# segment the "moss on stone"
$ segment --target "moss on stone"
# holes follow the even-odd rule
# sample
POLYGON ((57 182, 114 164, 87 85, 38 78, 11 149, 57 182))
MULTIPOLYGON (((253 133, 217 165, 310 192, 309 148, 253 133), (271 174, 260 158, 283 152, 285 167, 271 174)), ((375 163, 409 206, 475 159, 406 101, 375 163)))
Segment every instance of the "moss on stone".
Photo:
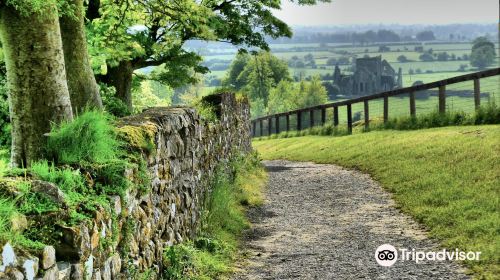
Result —
POLYGON ((123 138, 130 147, 149 152, 154 148, 154 138, 158 130, 157 126, 151 122, 147 122, 140 126, 129 125, 125 125, 117 128, 118 135, 123 138))

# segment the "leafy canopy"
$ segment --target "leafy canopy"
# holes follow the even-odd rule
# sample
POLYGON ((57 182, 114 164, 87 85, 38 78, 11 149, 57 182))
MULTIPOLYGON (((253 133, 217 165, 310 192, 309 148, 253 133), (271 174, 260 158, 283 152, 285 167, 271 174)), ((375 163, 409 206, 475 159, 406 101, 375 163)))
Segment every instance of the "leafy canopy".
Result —
MULTIPOLYGON (((98 13, 91 18, 88 27, 94 68, 102 74, 106 74, 106 65, 116 65, 119 61, 128 60, 132 62, 134 69, 150 66, 162 66, 165 73, 159 74, 152 78, 176 87, 183 83, 192 83, 196 73, 206 73, 208 69, 199 65, 203 59, 196 53, 188 50, 184 45, 188 40, 200 40, 226 42, 246 48, 256 47, 261 49, 268 50, 268 45, 265 40, 266 35, 274 38, 292 35, 291 28, 272 14, 272 9, 280 9, 282 0, 265 1, 249 0, 207 0, 203 1, 187 0, 141 0, 137 1, 127 0, 116 1, 112 0, 90 0, 89 7, 98 7, 98 13)), ((311 5, 321 2, 330 2, 330 0, 292 0, 301 5, 311 5)))

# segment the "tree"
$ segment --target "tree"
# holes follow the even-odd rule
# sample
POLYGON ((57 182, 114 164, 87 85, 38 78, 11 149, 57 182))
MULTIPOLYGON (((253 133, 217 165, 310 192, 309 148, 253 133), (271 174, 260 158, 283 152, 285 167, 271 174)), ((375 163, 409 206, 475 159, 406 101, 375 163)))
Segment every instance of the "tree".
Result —
POLYGON ((437 60, 440 61, 447 61, 450 57, 448 53, 446 52, 441 52, 437 54, 437 60))
POLYGON ((66 75, 68 87, 74 112, 82 112, 85 108, 90 107, 102 109, 102 102, 97 83, 89 61, 89 57, 87 47, 87 43, 84 25, 84 11, 83 0, 67 0, 68 4, 72 5, 73 9, 70 13, 63 14, 60 18, 60 26, 63 45, 66 75))
POLYGON ((337 96, 341 94, 341 91, 339 86, 330 82, 323 82, 322 84, 325 88, 326 89, 329 100, 333 100, 337 98, 337 96))
POLYGON ((434 61, 434 59, 433 55, 428 52, 421 54, 419 57, 420 60, 423 61, 434 61))
POLYGON ((238 53, 232 62, 224 80, 223 83, 225 86, 229 86, 233 87, 238 90, 244 87, 244 80, 239 80, 238 78, 243 71, 245 67, 248 63, 251 57, 249 54, 245 53, 238 53))
POLYGON ((399 35, 394 32, 395 31, 380 29, 382 30, 377 31, 377 40, 380 42, 399 42, 401 39, 399 35))
POLYGON ((471 65, 480 69, 483 69, 492 64, 493 64, 496 56, 495 48, 494 44, 485 37, 478 37, 473 41, 473 45, 470 57, 470 61, 471 65))
POLYGON ((291 80, 287 63, 268 52, 263 51, 252 56, 248 55, 243 55, 239 58, 237 58, 237 62, 233 63, 226 78, 226 84, 232 81, 233 85, 236 85, 236 89, 242 89, 248 96, 252 100, 259 98, 267 105, 270 89, 278 84, 281 80, 291 80), (235 80, 236 73, 238 75, 235 80), (240 70, 242 66, 244 68, 240 70))
POLYGON ((297 94, 292 82, 287 80, 283 80, 278 83, 278 85, 270 90, 269 99, 267 108, 268 113, 272 114, 289 111, 295 108, 295 101, 294 94, 297 94))
POLYGON ((327 92, 325 88, 322 84, 320 77, 317 75, 312 78, 310 82, 301 81, 299 88, 299 94, 297 100, 298 103, 297 106, 299 108, 309 107, 326 103, 328 100, 327 92))
POLYGON ((244 70, 240 75, 241 77, 246 79, 245 94, 246 92, 250 100, 255 100, 259 99, 263 101, 265 106, 267 105, 269 94, 270 89, 275 85, 272 76, 273 76, 271 68, 267 59, 266 61, 266 56, 260 55, 255 55, 250 61, 250 62, 244 70))
POLYGON ((4 3, 0 4, 0 33, 5 59, 7 71, 7 79, 10 103, 10 114, 12 126, 12 139, 11 162, 12 166, 30 166, 32 162, 41 158, 45 133, 49 132, 51 125, 72 119, 72 110, 66 78, 63 49, 59 24, 59 15, 55 1, 46 1, 38 5, 33 5, 20 2, 15 7, 4 3))
MULTIPOLYGON (((227 42, 244 47, 254 47, 269 50, 264 36, 275 38, 283 36, 291 37, 292 31, 287 25, 272 14, 272 9, 279 9, 282 1, 236 0, 214 1, 197 1, 191 0, 175 1, 154 0, 148 1, 139 1, 125 0, 121 1, 103 0, 91 0, 89 5, 94 6, 91 21, 91 30, 94 35, 94 45, 98 47, 94 53, 106 53, 104 60, 107 66, 108 71, 99 77, 101 81, 109 83, 116 87, 118 96, 131 107, 130 90, 131 76, 135 70, 150 66, 162 66, 166 71, 183 66, 176 74, 164 77, 164 82, 174 87, 171 83, 180 79, 189 83, 196 82, 188 77, 192 77, 197 73, 205 73, 209 70, 200 66, 202 59, 198 54, 188 51, 183 47, 185 42, 189 40, 203 40, 227 42), (142 30, 131 32, 131 26, 143 26, 142 30), (186 57, 181 61, 175 61, 178 55, 186 57), (104 45, 105 51, 99 50, 104 45)), ((312 5, 318 2, 330 2, 330 0, 294 0, 293 2, 303 5, 312 5)))
POLYGON ((408 60, 406 56, 405 55, 402 55, 398 56, 397 60, 402 63, 408 62, 408 60))
POLYGON ((433 32, 429 30, 428 31, 424 31, 417 33, 416 37, 418 41, 432 41, 436 39, 433 32))
POLYGON ((331 66, 333 66, 337 64, 337 59, 333 57, 329 58, 328 59, 326 62, 326 65, 331 66))

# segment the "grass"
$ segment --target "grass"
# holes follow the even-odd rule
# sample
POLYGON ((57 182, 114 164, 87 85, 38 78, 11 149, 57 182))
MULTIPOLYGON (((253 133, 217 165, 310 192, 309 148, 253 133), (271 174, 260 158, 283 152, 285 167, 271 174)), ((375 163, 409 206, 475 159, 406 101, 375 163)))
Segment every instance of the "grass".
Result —
MULTIPOLYGON (((317 69, 307 68, 289 68, 292 75, 305 72, 306 76, 320 74, 333 74, 334 66, 327 66, 326 61, 330 58, 338 58, 344 55, 334 52, 339 51, 347 51, 352 54, 362 57, 366 54, 372 57, 380 55, 390 63, 396 71, 401 67, 403 71, 403 86, 411 86, 415 81, 420 80, 426 83, 464 74, 473 71, 469 61, 457 60, 423 62, 419 60, 420 53, 414 51, 415 45, 411 44, 405 45, 400 45, 388 43, 387 46, 391 48, 391 52, 378 52, 378 45, 374 46, 351 46, 345 43, 337 44, 329 44, 329 49, 320 48, 319 43, 289 44, 271 44, 272 52, 278 57, 287 60, 294 56, 301 58, 308 54, 313 54, 318 67, 317 69), (404 55, 412 61, 401 63, 396 60, 400 55, 404 55), (417 74, 409 75, 408 72, 411 69, 415 70, 420 69, 423 74, 417 74), (456 72, 462 64, 467 65, 467 72, 456 72), (429 70, 436 73, 424 73, 429 70), (290 48, 300 48, 293 51, 290 48), (403 50, 406 46, 409 50, 403 50), (369 53, 364 53, 366 49, 369 53), (323 67, 326 69, 319 69, 323 67)), ((446 51, 449 55, 454 54, 459 58, 464 54, 470 55, 472 44, 470 43, 456 42, 452 43, 427 44, 423 47, 426 49, 432 48, 435 53, 446 51)), ((235 55, 235 53, 220 55, 204 55, 205 60, 216 59, 232 60, 235 55)), ((218 71, 211 71, 209 75, 214 75, 219 78, 223 78, 227 70, 220 70, 218 71)), ((342 65, 340 69, 345 70, 351 65, 342 65)), ((497 56, 496 61, 498 62, 500 58, 497 56)), ((493 63, 491 68, 498 64, 493 63)))
POLYGON ((437 239, 447 248, 482 252, 481 261, 465 263, 478 279, 493 279, 500 274, 500 236, 499 231, 500 213, 500 174, 498 168, 500 164, 500 125, 484 125, 478 126, 448 127, 414 131, 396 131, 388 130, 341 137, 308 136, 295 138, 254 141, 253 145, 264 159, 283 159, 337 164, 369 173, 390 192, 400 208, 428 228, 430 236, 437 239))
POLYGON ((73 120, 72 122, 64 123, 56 127, 53 127, 47 142, 47 158, 53 159, 59 164, 103 163, 118 159, 119 144, 115 136, 115 131, 112 125, 110 116, 98 111, 87 111, 73 120))
MULTIPOLYGON (((410 130, 437 127, 464 125, 500 124, 500 107, 494 102, 488 102, 472 112, 460 111, 448 111, 445 113, 440 113, 436 110, 429 108, 427 112, 415 115, 415 117, 409 116, 409 113, 401 114, 396 117, 389 118, 385 124, 382 117, 371 118, 369 128, 365 130, 364 123, 364 119, 353 122, 353 128, 351 134, 355 134, 377 130, 391 129, 400 130, 410 130)), ((327 116, 325 125, 306 128, 300 131, 295 131, 297 120, 295 116, 290 117, 290 126, 292 130, 266 136, 268 129, 267 122, 263 127, 264 136, 259 136, 259 139, 271 139, 295 137, 310 135, 335 136, 342 136, 349 135, 345 122, 341 117, 339 126, 334 126, 329 115, 327 116)), ((272 133, 276 131, 276 125, 271 122, 272 133)), ((283 129, 287 125, 280 120, 280 128, 283 129)), ((309 117, 306 113, 306 120, 302 123, 309 124, 309 117)), ((257 136, 261 133, 260 128, 260 124, 257 127, 257 136)), ((315 118, 316 122, 321 117, 316 114, 315 118)))
POLYGON ((2 178, 5 173, 8 169, 9 159, 9 151, 7 148, 3 149, 0 148, 0 178, 2 178))
MULTIPOLYGON (((108 213, 113 214, 108 200, 110 195, 124 195, 127 188, 137 188, 141 194, 148 190, 144 187, 150 185, 144 163, 133 153, 123 153, 124 146, 119 141, 110 117, 103 113, 91 111, 82 114, 70 122, 54 127, 49 135, 46 148, 47 156, 54 161, 43 160, 33 163, 28 169, 10 170, 6 168, 6 152, 0 153, 0 176, 3 172, 10 177, 0 181, 0 242, 10 241, 15 248, 36 252, 45 245, 53 245, 60 241, 61 233, 60 228, 86 222, 93 218, 95 211, 103 209, 108 213), (44 193, 34 189, 35 184, 34 180, 41 180, 55 184, 64 195, 63 201, 58 201, 44 193), (133 168, 137 165, 137 174, 132 180, 124 176, 126 168, 133 168), (10 229, 24 219, 27 225, 18 230, 10 229), (27 216, 31 218, 20 218, 27 216)), ((112 215, 114 223, 116 217, 112 215)))
POLYGON ((229 168, 223 169, 228 166, 221 165, 212 181, 212 190, 207 202, 207 209, 200 238, 167 248, 164 255, 164 273, 167 279, 217 279, 222 278, 233 270, 233 263, 241 256, 238 252, 240 234, 250 225, 245 216, 245 207, 253 207, 263 204, 262 190, 267 180, 267 176, 255 154, 238 158, 229 164, 229 168))

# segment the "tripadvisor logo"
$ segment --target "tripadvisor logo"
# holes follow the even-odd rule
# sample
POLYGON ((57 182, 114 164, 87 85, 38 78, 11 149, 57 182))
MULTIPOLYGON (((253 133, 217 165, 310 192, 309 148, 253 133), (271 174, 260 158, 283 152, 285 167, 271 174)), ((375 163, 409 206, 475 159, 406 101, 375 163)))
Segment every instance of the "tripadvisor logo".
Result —
POLYGON ((399 249, 399 251, 393 246, 389 244, 384 244, 379 246, 375 252, 375 259, 379 265, 387 267, 394 265, 398 259, 401 261, 413 261, 418 264, 420 262, 425 260, 430 261, 461 260, 459 261, 467 260, 471 260, 478 261, 480 256, 481 252, 464 252, 457 249, 453 251, 449 251, 445 249, 437 252, 431 251, 426 252, 424 251, 417 251, 414 249, 399 249))

